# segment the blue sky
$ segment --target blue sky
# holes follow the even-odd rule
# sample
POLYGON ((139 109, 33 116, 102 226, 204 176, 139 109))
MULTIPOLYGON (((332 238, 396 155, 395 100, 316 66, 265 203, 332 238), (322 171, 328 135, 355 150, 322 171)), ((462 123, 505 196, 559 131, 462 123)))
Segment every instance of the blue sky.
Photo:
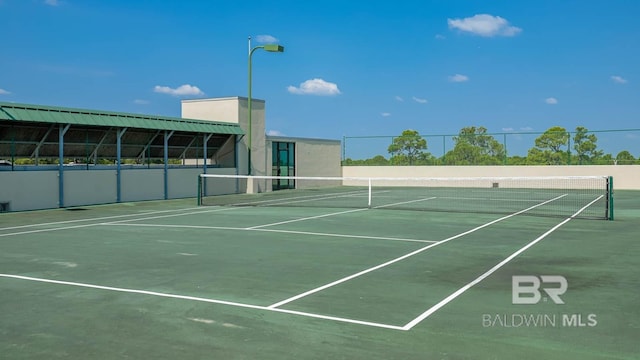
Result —
POLYGON ((463 126, 484 126, 491 132, 543 131, 556 124, 571 130, 580 125, 592 130, 640 128, 640 21, 640 1, 627 0, 595 1, 530 0, 514 1, 435 0, 409 1, 274 1, 27 0, 0 0, 2 19, 2 49, 0 59, 0 101, 4 101, 173 116, 180 116, 180 99, 247 95, 247 37, 253 37, 253 45, 275 41, 285 46, 285 53, 275 54, 259 51, 253 55, 253 96, 267 101, 267 131, 292 136, 340 139, 344 136, 394 135, 411 128, 423 134, 456 134, 463 126))

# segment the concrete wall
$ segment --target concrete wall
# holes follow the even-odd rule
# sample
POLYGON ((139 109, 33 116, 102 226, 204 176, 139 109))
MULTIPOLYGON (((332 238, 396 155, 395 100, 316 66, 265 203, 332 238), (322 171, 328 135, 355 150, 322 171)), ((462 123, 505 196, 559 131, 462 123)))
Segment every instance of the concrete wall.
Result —
MULTIPOLYGON (((121 174, 121 200, 124 202, 164 199, 164 169, 132 169, 130 170, 123 170, 121 174)), ((169 169, 170 172, 178 169, 169 169)), ((197 180, 195 176, 193 181, 197 180)))
POLYGON ((2 171, 0 174, 0 203, 9 202, 11 211, 18 211, 54 208, 58 207, 59 194, 58 183, 58 171, 2 171))
MULTIPOLYGON (((59 207, 59 192, 58 171, 0 171, 0 203, 10 203, 10 211, 18 211, 55 208, 59 207)), ((69 170, 64 172, 63 177, 64 206, 68 207, 112 203, 117 202, 117 170, 69 170)), ((164 199, 164 169, 122 169, 121 174, 121 201, 125 202, 164 199)), ((170 168, 167 175, 168 199, 193 197, 197 196, 197 176, 202 172, 202 168, 170 168)), ((208 194, 223 193, 231 188, 235 189, 235 183, 218 183, 209 185, 208 194)), ((236 174, 235 168, 208 168, 206 173, 215 174, 236 174)))
MULTIPOLYGON (((272 159, 272 142, 291 142, 295 143, 295 176, 316 177, 340 177, 342 172, 341 167, 341 140, 336 140, 301 138, 277 136, 267 136, 266 147, 266 161, 271 171, 272 159)), ((315 182, 306 180, 297 182, 297 188, 338 185, 325 182, 315 182)))
POLYGON ((313 176, 328 177, 341 176, 341 142, 337 140, 296 139, 295 138, 296 148, 296 171, 298 176, 313 176))
POLYGON ((556 176, 614 176, 614 189, 625 189, 640 190, 640 165, 610 165, 588 166, 583 166, 342 166, 342 176, 347 177, 501 177, 556 176))
MULTIPOLYGON (((72 171, 65 171, 63 175, 64 179, 64 206, 68 207, 109 203, 113 203, 117 201, 117 183, 116 170, 74 170, 72 171)), ((57 190, 55 194, 57 197, 57 190)))
POLYGON ((239 114, 238 97, 228 97, 226 98, 202 99, 186 100, 182 100, 181 105, 181 113, 183 118, 205 120, 223 122, 238 123, 240 118, 239 114))
MULTIPOLYGON (((198 99, 196 100, 182 100, 181 105, 183 118, 188 118, 221 122, 238 123, 246 134, 240 140, 237 145, 237 167, 240 174, 246 174, 249 172, 247 146, 249 139, 248 108, 248 99, 243 97, 226 97, 224 98, 198 99)), ((265 153, 265 101, 258 99, 252 99, 252 123, 251 127, 252 147, 252 160, 251 162, 253 175, 270 175, 270 164, 265 163, 266 154, 265 153)))

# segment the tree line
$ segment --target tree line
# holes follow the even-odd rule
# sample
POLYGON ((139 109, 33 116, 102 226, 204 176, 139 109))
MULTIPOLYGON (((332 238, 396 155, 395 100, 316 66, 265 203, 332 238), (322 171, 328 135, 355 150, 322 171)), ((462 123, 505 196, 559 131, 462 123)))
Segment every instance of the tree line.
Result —
POLYGON ((603 150, 598 149, 597 142, 597 136, 584 127, 578 126, 572 134, 562 127, 558 126, 551 127, 535 139, 534 147, 530 148, 526 156, 509 156, 506 151, 505 146, 488 133, 486 128, 471 126, 462 128, 457 136, 453 136, 454 147, 439 158, 429 152, 427 140, 414 130, 404 130, 400 136, 393 138, 392 142, 388 147, 389 159, 379 154, 370 159, 356 160, 348 158, 344 160, 343 165, 505 165, 553 165, 576 164, 580 165, 621 164, 640 164, 640 157, 636 158, 627 150, 619 152, 615 157, 611 154, 604 154, 603 150))

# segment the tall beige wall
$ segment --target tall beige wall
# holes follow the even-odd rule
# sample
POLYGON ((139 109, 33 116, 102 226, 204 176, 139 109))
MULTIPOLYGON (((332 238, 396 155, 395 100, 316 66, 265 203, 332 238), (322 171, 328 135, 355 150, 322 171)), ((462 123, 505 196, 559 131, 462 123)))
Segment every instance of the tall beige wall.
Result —
POLYGON ((608 165, 590 166, 583 165, 579 166, 342 166, 342 176, 347 177, 499 177, 544 176, 614 176, 614 189, 640 190, 640 165, 608 165))
MULTIPOLYGON (((341 141, 337 140, 318 139, 272 136, 267 136, 266 151, 266 160, 269 166, 271 166, 272 152, 272 142, 291 142, 295 143, 295 175, 307 177, 337 177, 341 176, 341 141)), ((307 180, 298 184, 298 186, 305 186, 309 187, 327 185, 327 182, 316 183, 307 180)))
MULTIPOLYGON (((248 106, 248 99, 243 97, 228 97, 224 98, 219 98, 188 100, 181 101, 182 117, 194 119, 222 122, 238 123, 245 133, 245 134, 240 140, 237 147, 238 155, 238 161, 237 165, 239 174, 247 174, 249 169, 247 146, 249 139, 248 106)), ((252 175, 268 175, 270 167, 265 161, 266 156, 265 129, 265 101, 258 99, 252 99, 252 105, 251 138, 252 146, 251 154, 252 175)))
POLYGON ((226 98, 201 99, 187 100, 182 100, 181 105, 181 114, 183 118, 223 122, 238 123, 240 118, 239 114, 238 97, 230 97, 226 98))

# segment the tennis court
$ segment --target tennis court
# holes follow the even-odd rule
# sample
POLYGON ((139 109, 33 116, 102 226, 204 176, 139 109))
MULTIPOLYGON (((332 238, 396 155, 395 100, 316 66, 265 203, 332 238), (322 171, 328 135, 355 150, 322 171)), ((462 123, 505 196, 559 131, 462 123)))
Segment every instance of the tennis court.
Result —
MULTIPOLYGON (((616 191, 616 221, 577 219, 596 205, 604 215, 599 198, 584 198, 567 213, 557 211, 558 192, 538 192, 533 202, 518 201, 519 206, 499 212, 434 211, 405 205, 394 209, 392 202, 345 206, 305 205, 324 196, 294 193, 287 206, 197 206, 194 199, 146 202, 0 214, 0 270, 1 350, 5 358, 75 358, 366 359, 458 359, 529 358, 632 359, 640 352, 640 306, 637 231, 640 221, 640 192, 616 191), (569 285, 561 295, 564 304, 556 304, 550 295, 531 305, 514 304, 512 276, 560 275, 569 285), (555 216, 526 216, 546 209, 555 216)), ((363 196, 361 189, 350 189, 348 204, 363 196)), ((539 289, 558 287, 544 282, 539 289)), ((379 189, 382 200, 390 189, 379 189)), ((471 202, 460 198, 463 207, 471 202)))

